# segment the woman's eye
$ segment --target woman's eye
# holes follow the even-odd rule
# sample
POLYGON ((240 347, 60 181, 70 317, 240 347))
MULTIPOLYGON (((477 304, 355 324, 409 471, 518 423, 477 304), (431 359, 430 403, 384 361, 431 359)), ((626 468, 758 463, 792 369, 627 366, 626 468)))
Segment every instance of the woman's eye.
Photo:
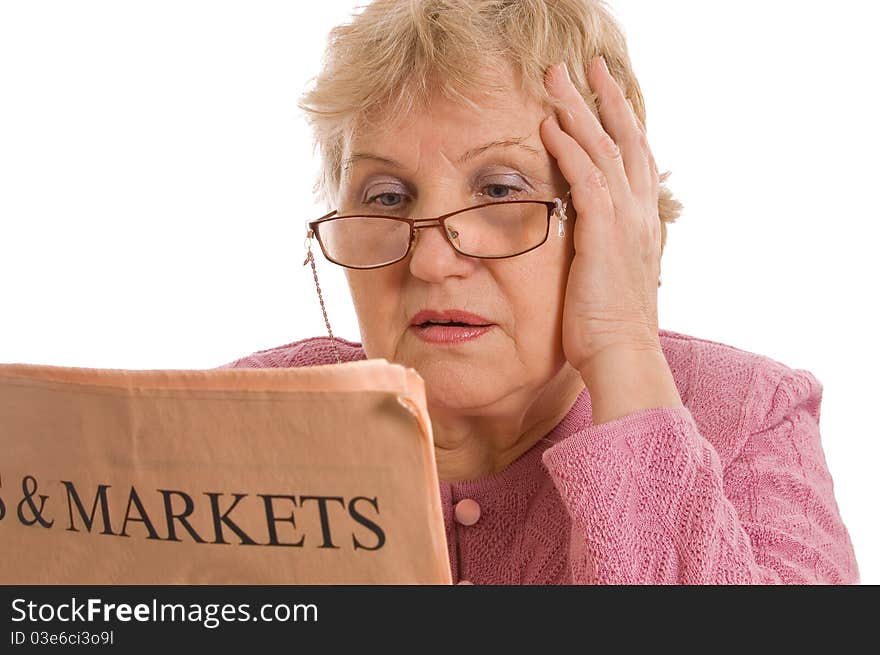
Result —
MULTIPOLYGON (((505 184, 490 184, 483 187, 485 189, 521 191, 523 190, 518 187, 513 186, 505 184)), ((491 199, 504 199, 510 197, 511 194, 505 193, 501 195, 495 195, 491 190, 489 194, 480 194, 483 195, 487 195, 491 199)))
MULTIPOLYGON (((375 200, 378 198, 387 198, 388 196, 397 197, 402 196, 403 194, 391 192, 386 192, 377 194, 369 198, 368 199, 366 204, 375 204, 375 200)), ((385 207, 392 207, 397 206, 398 203, 389 203, 381 202, 377 203, 385 207)))

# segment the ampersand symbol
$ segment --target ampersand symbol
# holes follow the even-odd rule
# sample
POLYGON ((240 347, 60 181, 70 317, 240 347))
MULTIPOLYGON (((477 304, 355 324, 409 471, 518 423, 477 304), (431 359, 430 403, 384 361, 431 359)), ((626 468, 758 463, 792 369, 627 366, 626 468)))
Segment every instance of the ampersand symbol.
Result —
POLYGON ((22 490, 24 494, 23 499, 19 502, 17 511, 20 522, 25 525, 32 525, 38 521, 45 528, 50 528, 54 523, 54 519, 50 521, 44 520, 42 516, 43 509, 48 496, 40 494, 39 497, 40 501, 38 509, 32 499, 37 490, 37 482, 35 478, 31 476, 26 476, 22 481, 22 490), (26 502, 31 511, 32 520, 25 519, 23 512, 23 506, 26 502))

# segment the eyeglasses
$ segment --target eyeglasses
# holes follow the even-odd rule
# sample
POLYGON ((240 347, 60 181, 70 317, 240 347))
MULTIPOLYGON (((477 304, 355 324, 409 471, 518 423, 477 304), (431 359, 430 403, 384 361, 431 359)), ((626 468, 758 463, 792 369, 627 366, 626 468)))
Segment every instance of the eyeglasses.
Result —
POLYGON ((334 264, 353 269, 375 269, 396 263, 408 257, 416 238, 416 230, 434 227, 441 228, 443 235, 456 251, 466 256, 484 259, 499 259, 517 256, 533 250, 546 242, 552 217, 556 214, 558 221, 558 237, 564 237, 564 226, 570 189, 562 199, 556 198, 551 201, 515 200, 486 203, 451 212, 435 218, 417 219, 377 214, 337 215, 337 210, 308 223, 307 240, 315 236, 325 257, 334 264))
POLYGON ((546 242, 552 217, 556 215, 558 222, 558 237, 565 237, 566 207, 571 194, 570 188, 563 197, 547 201, 517 200, 486 203, 448 213, 435 218, 415 219, 375 214, 337 215, 338 209, 307 223, 306 247, 308 252, 302 266, 310 262, 320 304, 337 363, 342 361, 329 321, 319 283, 310 241, 315 236, 327 260, 344 267, 363 270, 380 268, 403 260, 410 253, 418 229, 440 227, 444 236, 456 251, 466 256, 485 259, 498 259, 514 257, 533 250, 546 242))

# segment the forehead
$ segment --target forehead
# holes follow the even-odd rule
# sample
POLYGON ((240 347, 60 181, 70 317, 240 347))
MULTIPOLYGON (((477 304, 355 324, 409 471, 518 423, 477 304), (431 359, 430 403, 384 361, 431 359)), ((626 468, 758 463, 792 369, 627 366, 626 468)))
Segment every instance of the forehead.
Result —
POLYGON ((541 147, 538 127, 546 112, 537 100, 526 95, 519 84, 518 77, 508 70, 501 73, 493 82, 502 88, 467 94, 468 103, 443 96, 439 91, 432 94, 425 106, 405 114, 396 116, 378 111, 372 117, 368 128, 357 129, 345 145, 343 159, 346 170, 355 167, 360 158, 351 156, 361 153, 385 155, 398 161, 415 147, 440 151, 449 157, 458 156, 474 146, 496 139, 522 138, 535 147, 541 147))

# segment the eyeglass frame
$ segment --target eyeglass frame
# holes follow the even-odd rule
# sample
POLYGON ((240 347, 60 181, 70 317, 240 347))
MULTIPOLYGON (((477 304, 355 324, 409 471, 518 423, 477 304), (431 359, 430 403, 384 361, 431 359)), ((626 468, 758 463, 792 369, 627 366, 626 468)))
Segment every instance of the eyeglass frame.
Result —
POLYGON ((317 219, 307 222, 306 243, 315 236, 323 253, 327 260, 339 266, 355 270, 372 270, 395 264, 405 259, 410 253, 415 240, 417 229, 436 227, 442 228, 443 236, 456 252, 464 256, 482 259, 504 259, 519 256, 535 249, 547 242, 550 224, 555 209, 560 222, 558 236, 564 237, 564 221, 568 219, 566 212, 571 193, 570 188, 561 199, 557 197, 551 201, 529 200, 518 200, 491 202, 464 208, 432 218, 417 219, 373 214, 355 214, 344 216, 336 216, 338 208, 317 219), (539 243, 525 250, 510 255, 492 256, 471 255, 460 251, 452 241, 445 224, 447 219, 461 213, 488 206, 506 204, 521 204, 529 203, 544 204, 547 208, 547 219, 544 237, 539 243), (408 223, 410 236, 406 250, 402 256, 392 261, 374 266, 362 267, 351 266, 338 262, 328 255, 320 233, 319 224, 347 218, 362 218, 379 218, 408 223), (416 223, 431 223, 418 225, 416 223))

